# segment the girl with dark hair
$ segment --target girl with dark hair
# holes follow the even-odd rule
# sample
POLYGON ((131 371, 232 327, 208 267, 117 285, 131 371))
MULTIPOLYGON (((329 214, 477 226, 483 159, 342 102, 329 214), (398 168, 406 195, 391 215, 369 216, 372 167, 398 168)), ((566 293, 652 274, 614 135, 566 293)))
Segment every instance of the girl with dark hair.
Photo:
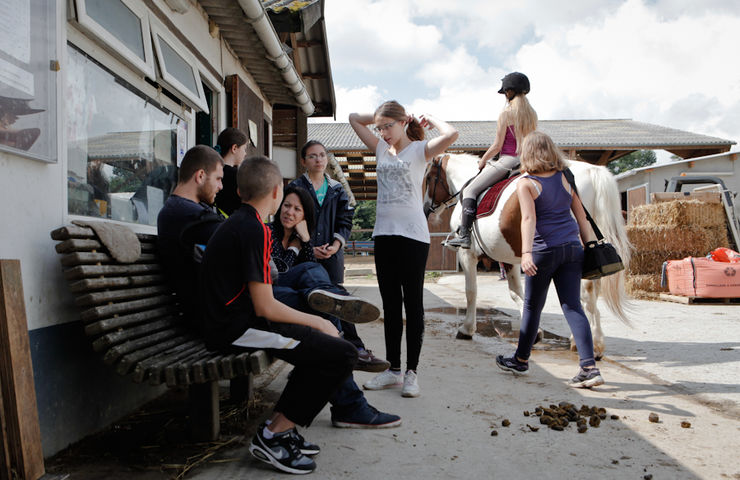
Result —
POLYGON ((313 207, 313 202, 309 193, 304 189, 294 186, 290 186, 285 189, 283 199, 277 213, 279 217, 273 222, 268 225, 272 231, 272 256, 279 273, 286 273, 294 264, 315 261, 312 244, 310 240, 315 224, 315 215, 313 207))
POLYGON ((420 393, 417 377, 417 370, 424 330, 423 287, 425 267, 429 249, 430 237, 422 200, 422 183, 427 164, 432 158, 443 153, 458 137, 458 132, 447 123, 428 115, 415 119, 396 100, 383 103, 373 114, 352 113, 349 117, 350 124, 361 140, 375 155, 378 188, 375 225, 373 233, 375 244, 375 262, 380 292, 383 301, 385 340, 390 368, 364 384, 364 388, 372 390, 396 387, 401 384, 401 341, 403 334, 402 306, 406 307, 406 328, 407 364, 403 380, 402 397, 417 397, 420 393), (424 129, 427 125, 439 131, 440 135, 426 142, 424 129), (374 133, 369 127, 374 123, 374 133))
POLYGON ((246 158, 247 150, 246 152, 248 138, 246 134, 237 128, 229 127, 221 132, 217 139, 217 145, 213 148, 220 153, 224 161, 224 167, 223 188, 216 197, 216 207, 227 217, 233 213, 241 205, 241 200, 237 192, 237 183, 236 178, 237 170, 242 161, 246 158))

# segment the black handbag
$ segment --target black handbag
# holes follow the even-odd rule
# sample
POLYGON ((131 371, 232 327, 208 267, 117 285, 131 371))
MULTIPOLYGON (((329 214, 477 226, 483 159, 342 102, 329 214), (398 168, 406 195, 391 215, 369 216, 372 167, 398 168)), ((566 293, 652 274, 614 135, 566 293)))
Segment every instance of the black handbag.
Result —
MULTIPOLYGON (((598 240, 585 243, 582 276, 583 279, 593 280, 616 273, 624 269, 624 266, 621 258, 612 244, 606 242, 601 232, 588 211, 584 206, 584 211, 598 240)), ((569 169, 565 169, 563 173, 575 193, 578 193, 575 183, 573 174, 569 169)))

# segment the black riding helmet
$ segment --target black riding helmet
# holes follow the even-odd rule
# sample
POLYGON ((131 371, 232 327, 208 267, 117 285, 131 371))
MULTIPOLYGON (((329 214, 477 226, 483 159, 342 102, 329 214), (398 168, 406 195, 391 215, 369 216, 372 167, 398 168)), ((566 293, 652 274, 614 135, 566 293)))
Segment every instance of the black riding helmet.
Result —
POLYGON ((506 75, 502 80, 502 86, 498 93, 503 94, 507 90, 512 90, 517 93, 527 94, 530 90, 530 84, 527 76, 519 72, 513 72, 506 75))

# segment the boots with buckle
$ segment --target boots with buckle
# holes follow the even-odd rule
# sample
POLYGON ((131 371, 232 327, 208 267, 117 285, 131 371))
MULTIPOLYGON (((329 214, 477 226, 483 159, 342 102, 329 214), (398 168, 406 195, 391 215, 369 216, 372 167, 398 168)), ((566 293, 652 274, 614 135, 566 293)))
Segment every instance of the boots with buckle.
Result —
POLYGON ((471 232, 472 224, 475 218, 477 206, 477 199, 473 198, 463 199, 463 209, 462 220, 456 237, 447 242, 448 246, 455 247, 460 247, 468 250, 471 246, 471 232))

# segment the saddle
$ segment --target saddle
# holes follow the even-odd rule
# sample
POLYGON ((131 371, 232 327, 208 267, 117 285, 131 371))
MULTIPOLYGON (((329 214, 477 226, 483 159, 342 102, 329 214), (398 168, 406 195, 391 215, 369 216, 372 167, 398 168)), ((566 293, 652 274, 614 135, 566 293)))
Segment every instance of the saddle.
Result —
POLYGON ((521 174, 517 173, 492 185, 488 190, 484 192, 483 196, 478 205, 476 215, 476 220, 490 215, 494 212, 503 191, 511 182, 517 178, 521 174))

